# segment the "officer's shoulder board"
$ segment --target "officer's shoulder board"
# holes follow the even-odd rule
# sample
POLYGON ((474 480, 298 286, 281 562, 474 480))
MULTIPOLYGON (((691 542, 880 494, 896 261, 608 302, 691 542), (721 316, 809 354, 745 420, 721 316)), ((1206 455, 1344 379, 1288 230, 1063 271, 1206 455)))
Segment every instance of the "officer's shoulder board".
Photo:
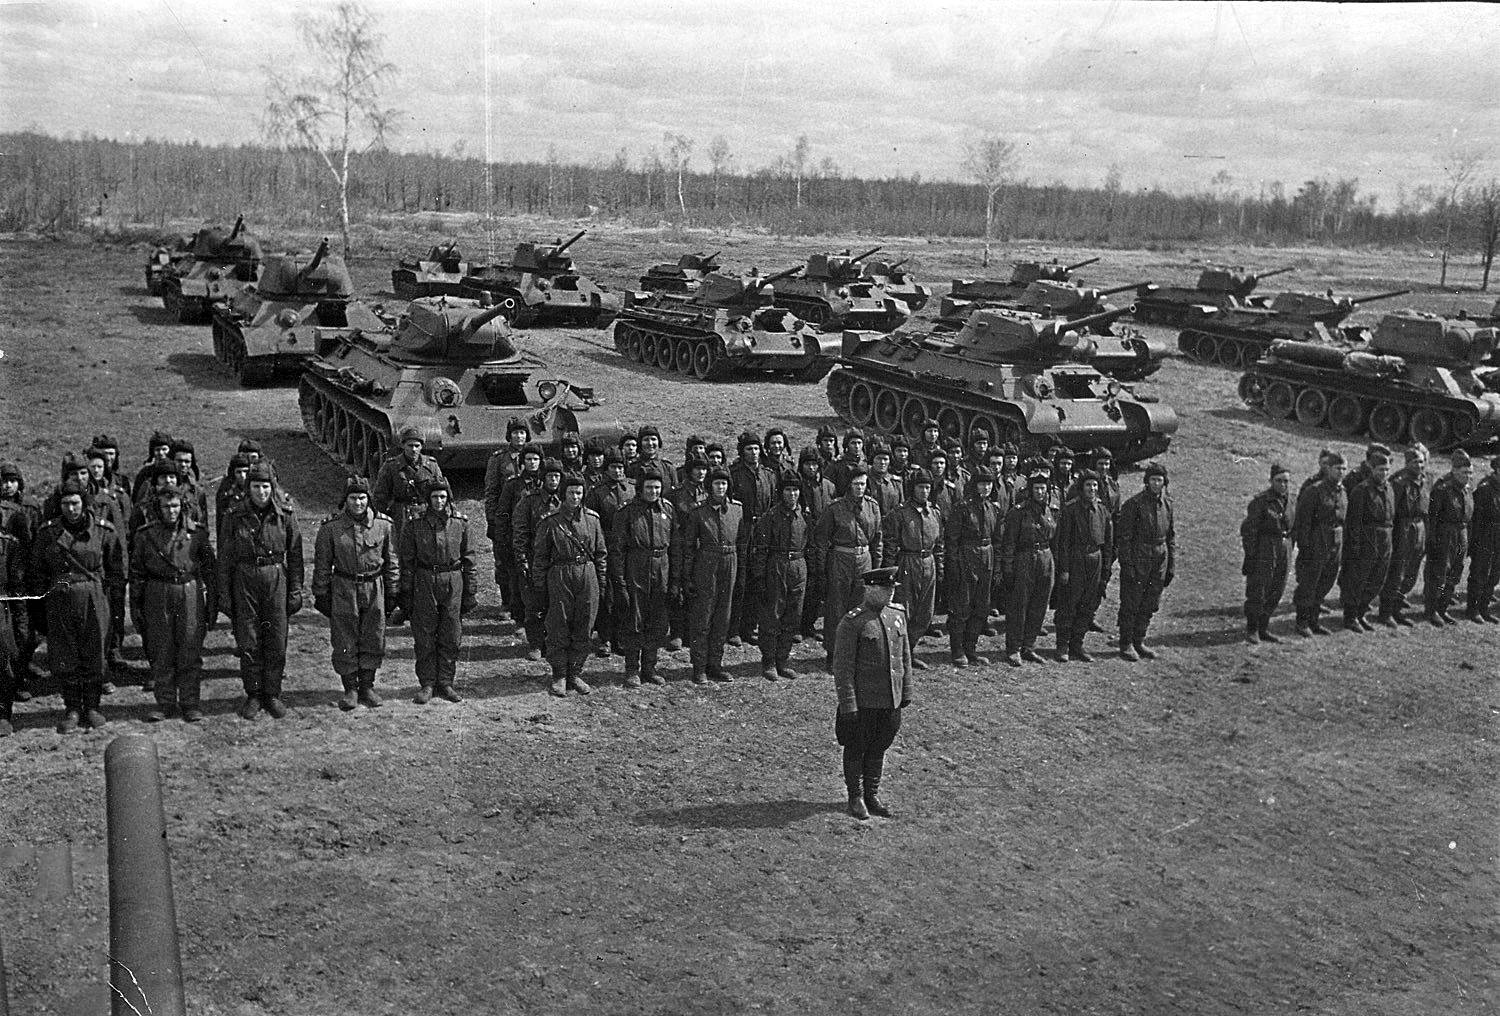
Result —
POLYGON ((94 521, 101 529, 108 531, 114 531, 116 528, 114 524, 103 517, 95 516, 94 521))
POLYGON ((450 518, 465 522, 469 521, 468 516, 465 514, 456 510, 450 509, 449 516, 450 518))
POLYGON ((372 514, 373 519, 393 524, 393 520, 390 516, 375 510, 372 514))
POLYGON ((581 513, 586 516, 591 516, 596 519, 600 519, 601 517, 598 512, 583 505, 581 508, 581 513))
POLYGON ((319 526, 326 525, 335 521, 342 515, 342 512, 332 512, 326 516, 320 521, 319 526))
POLYGON ((743 507, 743 502, 737 499, 731 497, 726 499, 727 503, 738 506, 743 507))

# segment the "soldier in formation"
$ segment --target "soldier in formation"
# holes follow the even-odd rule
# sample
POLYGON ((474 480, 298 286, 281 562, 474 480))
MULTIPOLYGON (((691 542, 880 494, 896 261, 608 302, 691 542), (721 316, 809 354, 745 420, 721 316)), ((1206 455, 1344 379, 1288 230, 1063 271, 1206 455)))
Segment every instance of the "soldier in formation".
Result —
POLYGON ((412 625, 419 689, 412 701, 423 706, 435 697, 454 703, 462 700, 454 685, 462 635, 462 617, 477 608, 477 589, 474 558, 470 547, 468 518, 451 506, 451 486, 445 478, 426 480, 423 489, 424 510, 403 529, 399 538, 397 564, 401 604, 412 625))
POLYGON ((396 542, 391 519, 370 507, 370 483, 357 475, 346 480, 341 511, 324 520, 316 536, 312 585, 315 609, 329 620, 333 670, 341 680, 343 692, 338 705, 347 712, 359 705, 377 709, 383 703, 375 689, 376 674, 384 659, 387 604, 393 602, 400 585, 396 542))
POLYGON ((207 524, 191 518, 183 509, 183 493, 173 489, 160 494, 156 518, 135 532, 130 541, 129 585, 132 614, 149 659, 156 706, 147 716, 148 721, 159 722, 179 714, 187 723, 202 721, 201 690, 203 645, 207 631, 219 612, 216 561, 207 524))

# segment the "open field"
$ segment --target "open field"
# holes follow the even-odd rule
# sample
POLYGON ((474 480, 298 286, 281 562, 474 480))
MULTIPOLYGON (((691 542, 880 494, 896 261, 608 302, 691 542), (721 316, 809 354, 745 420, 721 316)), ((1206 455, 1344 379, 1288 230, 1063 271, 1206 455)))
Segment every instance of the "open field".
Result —
MULTIPOLYGON (((1490 1013, 1499 1010, 1497 850, 1497 629, 1467 624, 1248 647, 1241 643, 1238 519, 1277 458, 1308 474, 1324 438, 1250 414, 1234 398, 1236 374, 1172 360, 1145 386, 1179 411, 1182 425, 1168 455, 1179 535, 1179 572, 1152 633, 1162 659, 953 671, 935 644, 887 770, 895 820, 858 824, 843 813, 830 684, 801 645, 802 681, 766 685, 753 647, 728 652, 737 683, 707 693, 686 686, 686 652, 668 666, 669 687, 626 693, 591 660, 591 698, 550 699, 485 579, 458 676, 466 702, 415 707, 410 633, 392 630, 381 711, 338 712, 324 619, 306 610, 292 624, 286 721, 241 722, 233 646, 222 626, 209 637, 205 724, 145 726, 148 697, 128 686, 106 701, 107 731, 58 738, 54 695, 18 706, 19 734, 0 743, 0 925, 14 1014, 102 1012, 107 927, 102 758, 111 735, 149 730, 160 745, 190 1010, 198 1014, 657 1013, 1490 1013), (40 872, 71 843, 75 887, 56 897, 40 872)), ((213 368, 208 328, 174 325, 142 288, 143 249, 0 241, 0 458, 18 460, 32 482, 53 477, 61 455, 106 429, 134 463, 157 426, 191 437, 214 472, 245 434, 261 439, 299 504, 309 558, 317 521, 332 509, 343 474, 303 437, 294 388, 240 391, 213 368)), ((743 428, 782 424, 799 444, 832 417, 821 385, 700 385, 624 363, 601 331, 534 331, 529 342, 574 382, 596 386, 622 424, 659 423, 674 462, 689 432, 730 439, 743 428)), ((1195 255, 1268 268, 1295 261, 1294 287, 1371 293, 1437 274, 1431 264, 1390 253, 1325 251, 1165 252, 1019 249, 1000 255, 1106 256, 1084 274, 1090 285, 1185 278, 1195 255)), ((685 248, 725 249, 724 263, 787 267, 819 244, 757 236, 664 242, 656 232, 602 228, 574 248, 580 267, 619 287, 685 248)), ((976 244, 894 240, 892 252, 917 254, 924 282, 979 274, 976 244)), ((1399 302, 1432 309, 1483 308, 1494 299, 1425 292, 1399 302)), ((388 289, 390 259, 372 256, 353 265, 362 292, 388 289)), ((458 493, 482 537, 478 478, 464 477, 458 493)), ((440 232, 375 237, 388 250, 428 244, 440 232)), ((1113 629, 1113 595, 1099 617, 1113 629)))

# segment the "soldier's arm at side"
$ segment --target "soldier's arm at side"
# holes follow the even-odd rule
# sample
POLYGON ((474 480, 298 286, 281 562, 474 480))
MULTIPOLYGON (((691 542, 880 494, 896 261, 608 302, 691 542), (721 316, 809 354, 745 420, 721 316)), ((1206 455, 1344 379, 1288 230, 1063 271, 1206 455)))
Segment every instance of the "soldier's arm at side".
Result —
POLYGON ((867 503, 874 519, 869 535, 869 552, 872 568, 881 567, 883 563, 882 552, 882 528, 884 523, 878 503, 874 499, 870 498, 867 503))
POLYGON ((331 594, 331 585, 334 551, 334 520, 328 520, 320 526, 315 539, 314 563, 311 590, 315 601, 331 594))
POLYGON ((858 618, 844 617, 838 621, 834 642, 833 669, 839 713, 852 713, 858 711, 855 680, 860 623, 864 619, 861 614, 858 618))
POLYGON ((285 551, 288 595, 295 592, 300 594, 305 582, 305 564, 303 556, 303 539, 295 517, 289 510, 286 519, 286 544, 285 551))

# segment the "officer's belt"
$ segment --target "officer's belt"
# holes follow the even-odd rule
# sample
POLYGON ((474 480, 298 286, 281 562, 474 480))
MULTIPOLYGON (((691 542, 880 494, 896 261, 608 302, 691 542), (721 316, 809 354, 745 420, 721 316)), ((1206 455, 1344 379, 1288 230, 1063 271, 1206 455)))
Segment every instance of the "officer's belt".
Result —
POLYGON ((102 581, 102 575, 89 573, 67 573, 57 577, 53 581, 53 586, 97 582, 102 581))
POLYGON ((147 581, 166 585, 182 585, 195 581, 198 577, 196 573, 178 570, 171 576, 167 576, 155 574, 148 574, 147 581))
POLYGON ((980 541, 976 542, 972 541, 961 541, 959 545, 963 547, 980 548, 990 548, 992 545, 990 541, 980 541))
POLYGON ((738 549, 737 545, 732 544, 728 545, 721 545, 716 547, 710 546, 703 546, 699 548, 701 552, 710 553, 716 552, 727 555, 727 554, 736 553, 738 549))
POLYGON ((934 557, 934 551, 930 550, 901 550, 899 553, 903 556, 930 557, 934 557))
POLYGON ((258 555, 254 557, 246 559, 246 563, 258 566, 279 565, 285 562, 285 554, 278 554, 276 555, 258 555))
POLYGON ((836 543, 831 545, 831 549, 838 550, 860 551, 869 549, 867 544, 838 544, 836 543))
POLYGON ((383 569, 376 570, 365 574, 354 573, 335 568, 332 573, 337 577, 352 581, 361 582, 372 582, 378 578, 383 574, 383 569))
POLYGON ((591 559, 586 556, 577 556, 577 557, 565 559, 555 559, 552 563, 554 566, 559 565, 573 565, 582 564, 587 562, 591 559))
POLYGON ((666 557, 669 553, 669 548, 628 548, 626 553, 640 554, 644 554, 652 558, 657 558, 666 557))
POLYGON ((457 571, 462 567, 462 563, 455 563, 446 565, 428 565, 418 564, 415 566, 416 570, 443 573, 457 571))
POLYGON ((772 550, 769 555, 775 559, 796 560, 800 560, 804 558, 804 554, 802 551, 780 550, 772 550))
POLYGON ((1017 546, 1017 550, 1046 550, 1051 548, 1051 542, 1046 540, 1036 540, 1032 541, 1018 541, 1017 546))

